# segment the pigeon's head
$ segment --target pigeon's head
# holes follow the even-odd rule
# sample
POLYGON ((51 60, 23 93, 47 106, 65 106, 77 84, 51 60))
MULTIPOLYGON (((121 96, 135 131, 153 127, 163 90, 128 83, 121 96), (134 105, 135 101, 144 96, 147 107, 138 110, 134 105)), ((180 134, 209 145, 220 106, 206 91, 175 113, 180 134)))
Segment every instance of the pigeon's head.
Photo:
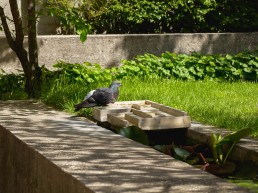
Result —
POLYGON ((116 80, 117 81, 113 81, 109 88, 110 88, 112 93, 112 97, 114 101, 113 101, 114 103, 117 99, 119 94, 119 89, 118 89, 121 85, 121 83, 120 82, 116 80))
POLYGON ((111 89, 113 93, 118 93, 119 92, 118 89, 121 85, 121 83, 120 82, 116 80, 117 81, 113 81, 110 86, 109 88, 111 89))
POLYGON ((118 81, 116 80, 112 82, 110 86, 110 88, 115 88, 113 87, 118 88, 121 86, 121 83, 118 81))

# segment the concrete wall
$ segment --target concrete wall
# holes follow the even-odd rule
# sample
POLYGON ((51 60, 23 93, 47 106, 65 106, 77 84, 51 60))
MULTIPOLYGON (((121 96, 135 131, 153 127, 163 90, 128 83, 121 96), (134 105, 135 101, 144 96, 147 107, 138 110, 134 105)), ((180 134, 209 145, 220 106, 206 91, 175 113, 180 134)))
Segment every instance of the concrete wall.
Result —
POLYGON ((64 171, 49 160, 30 147, 25 143, 17 138, 9 131, 0 125, 0 189, 0 193, 48 193, 92 193, 92 191, 86 187, 83 183, 78 180, 64 171))
MULTIPOLYGON (((254 50, 258 48, 258 32, 254 33, 212 33, 180 34, 131 35, 89 35, 85 43, 81 43, 78 36, 73 35, 71 36, 66 35, 60 36, 55 35, 51 36, 38 36, 39 58, 39 63, 46 66, 51 69, 53 64, 60 60, 73 63, 82 63, 86 61, 93 63, 99 63, 104 67, 120 65, 122 59, 131 59, 137 55, 147 53, 152 53, 158 55, 166 51, 178 53, 184 53, 199 52, 205 54, 234 54, 244 50, 254 50)), ((19 62, 14 54, 9 47, 4 36, 0 36, 0 68, 1 68, 8 72, 13 72, 20 68, 19 62)))

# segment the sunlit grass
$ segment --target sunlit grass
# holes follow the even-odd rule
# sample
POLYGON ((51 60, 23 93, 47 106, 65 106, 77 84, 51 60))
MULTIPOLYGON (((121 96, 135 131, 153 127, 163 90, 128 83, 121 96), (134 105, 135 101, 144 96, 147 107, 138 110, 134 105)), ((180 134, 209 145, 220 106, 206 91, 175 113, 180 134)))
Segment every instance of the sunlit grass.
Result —
POLYGON ((194 120, 213 125, 230 129, 235 130, 245 127, 252 127, 257 131, 252 134, 257 135, 258 125, 258 83, 243 82, 231 83, 208 81, 191 81, 167 80, 153 80, 143 81, 135 79, 131 80, 123 80, 123 86, 121 89, 120 100, 139 100, 146 99, 154 101, 179 109, 186 111, 192 118, 194 120))
MULTIPOLYGON (((156 80, 155 79, 145 80, 134 78, 122 79, 122 85, 120 92, 119 101, 140 100, 150 100, 170 106, 187 112, 193 120, 208 124, 233 130, 237 130, 246 127, 250 127, 254 129, 253 136, 258 136, 258 83, 242 82, 229 83, 227 82, 203 81, 185 81, 168 79, 156 80)), ((47 102, 53 104, 57 107, 72 113, 74 104, 79 102, 83 99, 87 92, 93 88, 103 86, 107 86, 111 83, 107 83, 103 85, 96 85, 89 87, 77 84, 69 84, 63 87, 61 83, 57 85, 43 98, 47 102)), ((91 111, 86 111, 84 112, 88 113, 91 111)))

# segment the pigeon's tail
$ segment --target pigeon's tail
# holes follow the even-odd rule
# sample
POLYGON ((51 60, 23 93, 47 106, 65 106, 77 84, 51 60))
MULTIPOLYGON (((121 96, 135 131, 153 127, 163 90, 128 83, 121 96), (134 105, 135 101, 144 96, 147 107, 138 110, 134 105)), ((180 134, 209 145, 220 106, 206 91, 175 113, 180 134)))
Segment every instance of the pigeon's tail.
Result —
POLYGON ((95 103, 90 103, 86 100, 78 104, 74 105, 75 111, 78 111, 82 108, 88 108, 93 107, 98 105, 95 103))

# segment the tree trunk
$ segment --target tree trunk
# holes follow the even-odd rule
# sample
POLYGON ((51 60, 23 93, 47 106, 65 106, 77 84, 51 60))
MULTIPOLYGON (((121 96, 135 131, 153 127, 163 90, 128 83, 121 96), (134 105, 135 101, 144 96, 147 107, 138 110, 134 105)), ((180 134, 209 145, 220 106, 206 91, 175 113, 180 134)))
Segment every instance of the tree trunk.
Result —
POLYGON ((28 70, 28 78, 31 77, 31 82, 32 88, 30 88, 32 92, 32 98, 37 98, 40 96, 41 84, 41 69, 38 64, 38 60, 37 41, 36 22, 36 15, 35 8, 36 4, 35 0, 27 0, 28 16, 28 37, 29 55, 29 59, 30 67, 28 70))
POLYGON ((3 9, 0 5, 0 16, 5 34, 9 45, 16 54, 20 61, 24 72, 25 78, 25 90, 28 94, 28 98, 35 98, 39 97, 40 93, 41 85, 41 69, 38 64, 37 42, 36 35, 36 21, 35 4, 35 0, 27 0, 28 18, 28 35, 29 53, 29 57, 23 43, 24 41, 24 37, 22 21, 17 4, 17 0, 9 0, 12 15, 15 27, 15 36, 11 32, 7 23, 5 14, 3 9))

